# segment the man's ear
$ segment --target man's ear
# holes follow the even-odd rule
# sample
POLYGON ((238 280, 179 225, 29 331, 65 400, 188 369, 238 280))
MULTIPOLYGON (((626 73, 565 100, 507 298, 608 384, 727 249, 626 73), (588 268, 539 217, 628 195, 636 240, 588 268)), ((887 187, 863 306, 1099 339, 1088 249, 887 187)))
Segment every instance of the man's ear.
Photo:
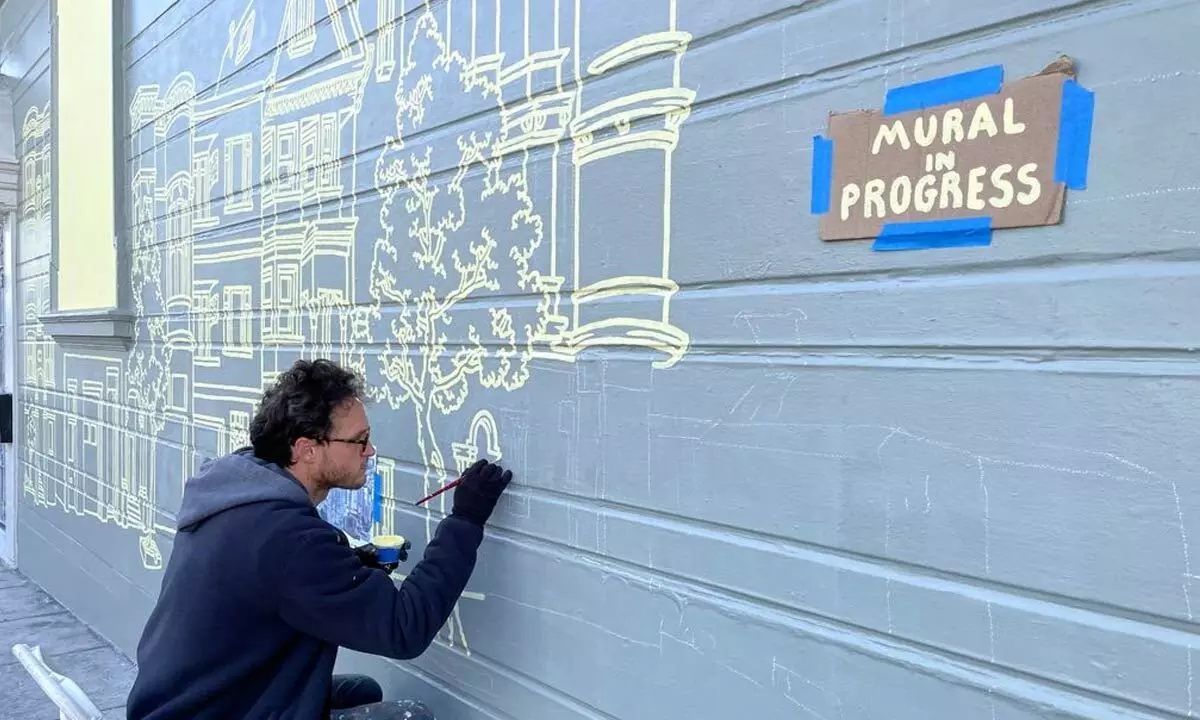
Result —
POLYGON ((293 464, 296 464, 311 460, 315 457, 316 447, 316 442, 309 438, 299 438, 292 444, 292 458, 293 464))

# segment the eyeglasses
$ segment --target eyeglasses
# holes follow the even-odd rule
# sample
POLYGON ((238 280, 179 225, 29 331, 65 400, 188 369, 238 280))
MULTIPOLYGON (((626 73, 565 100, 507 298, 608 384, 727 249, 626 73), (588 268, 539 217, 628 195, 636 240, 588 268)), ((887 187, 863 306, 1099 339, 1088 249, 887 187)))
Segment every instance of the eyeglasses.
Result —
POLYGON ((361 452, 366 452, 367 447, 371 444, 370 433, 360 439, 334 438, 328 438, 327 442, 336 442, 348 444, 355 444, 361 446, 361 452))

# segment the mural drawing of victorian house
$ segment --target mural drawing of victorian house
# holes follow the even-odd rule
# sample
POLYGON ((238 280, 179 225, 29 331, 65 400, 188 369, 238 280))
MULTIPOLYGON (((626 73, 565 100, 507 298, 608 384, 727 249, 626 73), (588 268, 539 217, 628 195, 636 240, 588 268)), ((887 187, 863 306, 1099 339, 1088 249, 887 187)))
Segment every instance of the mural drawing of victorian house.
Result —
POLYGON ((321 355, 336 356, 336 344, 347 332, 340 321, 349 314, 355 299, 355 235, 359 220, 355 212, 357 121, 373 57, 365 40, 357 3, 323 0, 325 16, 316 20, 317 0, 287 0, 263 105, 261 145, 262 259, 260 296, 263 319, 264 380, 271 380, 294 359, 289 350, 302 346, 321 355))

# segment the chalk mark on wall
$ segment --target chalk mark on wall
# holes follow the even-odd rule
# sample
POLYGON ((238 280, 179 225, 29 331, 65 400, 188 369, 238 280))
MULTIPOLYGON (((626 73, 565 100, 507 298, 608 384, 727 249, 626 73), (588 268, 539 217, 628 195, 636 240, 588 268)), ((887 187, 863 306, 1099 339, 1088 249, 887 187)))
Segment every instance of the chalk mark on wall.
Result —
MULTIPOLYGON (((581 58, 588 33, 577 2, 558 0, 542 8, 553 17, 501 16, 499 3, 377 2, 377 30, 365 32, 356 3, 323 0, 325 15, 318 18, 316 0, 287 0, 269 62, 256 62, 252 45, 270 6, 251 0, 230 25, 216 84, 201 91, 194 70, 181 72, 166 86, 143 84, 132 92, 130 201, 133 296, 137 317, 134 351, 125 356, 63 355, 61 387, 56 386, 54 347, 37 322, 48 298, 46 283, 27 286, 25 354, 32 391, 64 391, 68 407, 26 420, 35 462, 26 464, 25 491, 38 502, 139 532, 143 567, 161 568, 157 536, 174 533, 172 515, 156 507, 178 498, 190 468, 247 443, 249 422, 265 385, 300 355, 332 357, 365 373, 374 398, 391 411, 412 411, 426 493, 462 471, 476 456, 502 457, 501 429, 490 411, 476 411, 448 447, 435 433, 435 418, 464 411, 473 383, 487 390, 515 391, 527 384, 536 359, 573 363, 586 348, 620 346, 654 350, 656 368, 671 368, 689 351, 689 336, 670 322, 670 300, 679 288, 670 278, 672 154, 695 94, 681 85, 680 64, 691 37, 675 27, 676 0, 665 0, 665 26, 581 58), (613 211, 587 192, 598 177, 662 178, 661 213, 619 230, 642 248, 614 272, 604 265, 613 211), (660 87, 597 101, 584 85, 661 54, 660 87), (359 116, 370 92, 391 94, 395 132, 360 144, 359 116), (379 142, 372 181, 382 205, 377 226, 360 216, 358 155, 379 142), (483 124, 440 142, 429 126, 438 112, 461 112, 465 102, 485 111, 483 124), (501 23, 522 28, 523 48, 501 47, 501 23), (371 247, 369 278, 356 278, 356 253, 371 247), (78 459, 69 472, 52 464, 69 455, 78 459)), ((21 148, 27 168, 23 241, 49 234, 48 108, 30 112, 21 148)), ((380 457, 383 532, 397 531, 399 490, 400 458, 380 457)), ((470 651, 458 607, 438 641, 470 651)), ((444 496, 424 507, 427 541, 447 507, 444 496)), ((48 395, 26 407, 54 407, 48 395)), ((482 601, 486 595, 470 590, 462 598, 482 601)))

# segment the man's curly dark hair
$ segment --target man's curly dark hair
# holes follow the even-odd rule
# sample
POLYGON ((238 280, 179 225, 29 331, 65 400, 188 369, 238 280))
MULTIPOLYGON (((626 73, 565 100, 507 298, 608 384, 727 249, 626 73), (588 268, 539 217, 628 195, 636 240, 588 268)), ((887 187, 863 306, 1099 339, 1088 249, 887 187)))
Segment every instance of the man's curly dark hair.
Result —
POLYGON ((318 441, 326 441, 331 433, 333 412, 348 400, 364 398, 363 381, 357 373, 343 368, 326 359, 306 360, 300 359, 280 375, 274 385, 266 390, 249 428, 249 438, 255 454, 260 459, 286 467, 291 466, 292 443, 301 438, 309 438, 318 441))

